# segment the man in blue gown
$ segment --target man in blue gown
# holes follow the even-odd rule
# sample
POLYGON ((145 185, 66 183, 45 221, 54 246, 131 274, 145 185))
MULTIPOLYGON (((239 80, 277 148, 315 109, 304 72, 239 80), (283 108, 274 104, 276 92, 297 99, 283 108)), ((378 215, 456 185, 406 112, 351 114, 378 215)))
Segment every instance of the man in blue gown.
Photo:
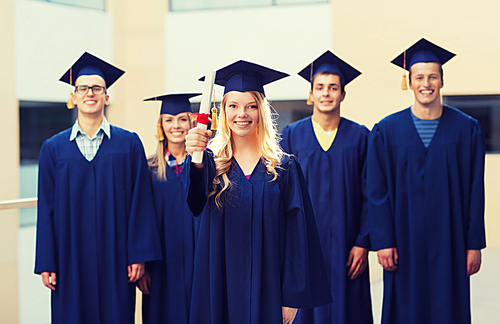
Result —
POLYGON ((443 86, 443 76, 442 65, 455 55, 426 40, 422 39, 391 62, 409 71, 410 86, 415 98, 413 106, 389 116, 375 125, 369 136, 367 163, 367 186, 370 234, 373 249, 377 251, 379 262, 384 269, 384 289, 382 323, 471 323, 469 277, 480 270, 481 251, 485 246, 484 217, 484 167, 485 149, 484 136, 477 120, 451 107, 441 103, 440 90, 443 86))
MULTIPOLYGON (((51 289, 52 323, 133 323, 135 307, 135 282, 144 274, 144 262, 161 259, 161 251, 152 196, 152 191, 144 149, 138 135, 110 125, 104 116, 104 108, 108 101, 107 90, 124 72, 88 53, 84 53, 60 80, 75 86, 75 102, 78 109, 78 118, 73 127, 62 132, 45 141, 42 147, 39 160, 38 211, 35 273, 40 274, 44 285, 51 289)), ((71 99, 68 108, 73 108, 71 99)))
POLYGON ((295 323, 303 324, 346 323, 373 323, 371 305, 369 275, 367 268, 370 245, 368 231, 365 188, 367 136, 369 132, 367 128, 340 116, 340 106, 346 95, 344 86, 361 74, 328 50, 298 74, 311 83, 310 98, 313 104, 313 115, 287 126, 283 129, 281 145, 286 152, 296 155, 300 160, 309 189, 316 219, 334 303, 311 309, 299 309, 295 323))

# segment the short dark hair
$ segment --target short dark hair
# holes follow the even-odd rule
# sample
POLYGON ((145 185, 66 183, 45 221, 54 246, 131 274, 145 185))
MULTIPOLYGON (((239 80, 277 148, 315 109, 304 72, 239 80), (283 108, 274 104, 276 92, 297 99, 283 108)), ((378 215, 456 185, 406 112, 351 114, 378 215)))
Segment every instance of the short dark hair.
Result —
MULTIPOLYGON (((442 83, 443 81, 444 74, 443 69, 441 64, 439 64, 439 71, 441 78, 442 83)), ((409 69, 409 83, 411 83, 411 66, 409 69)))
POLYGON ((336 72, 323 71, 321 72, 317 72, 319 73, 315 74, 311 82, 311 90, 313 90, 314 82, 316 76, 321 75, 335 75, 339 76, 340 81, 340 85, 341 93, 344 94, 345 90, 345 82, 343 76, 336 72))

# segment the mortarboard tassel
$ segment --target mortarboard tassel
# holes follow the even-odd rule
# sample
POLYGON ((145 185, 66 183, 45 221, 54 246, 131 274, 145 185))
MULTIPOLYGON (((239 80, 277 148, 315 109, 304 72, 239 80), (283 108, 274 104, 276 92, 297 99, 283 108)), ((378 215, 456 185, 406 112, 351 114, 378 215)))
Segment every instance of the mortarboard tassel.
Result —
MULTIPOLYGON (((70 91, 70 96, 68 101, 67 104, 67 108, 69 109, 73 109, 74 107, 73 101, 74 97, 73 93, 71 92, 70 91)), ((72 68, 70 68, 70 85, 72 85, 72 68)))
POLYGON ((69 99, 67 103, 67 107, 68 109, 72 109, 74 108, 73 99, 74 96, 72 92, 71 91, 69 99))
POLYGON ((404 52, 403 63, 403 74, 401 84, 401 89, 404 90, 408 90, 406 79, 406 76, 404 71, 406 70, 406 51, 404 52))
POLYGON ((160 142, 164 140, 163 130, 161 125, 159 122, 157 125, 157 134, 155 135, 156 139, 160 142))
POLYGON ((313 103, 311 99, 311 93, 310 93, 306 103, 308 105, 313 105, 313 103))
POLYGON ((213 130, 217 130, 218 126, 217 111, 217 110, 215 107, 211 109, 212 114, 211 118, 212 120, 211 125, 211 129, 213 130))

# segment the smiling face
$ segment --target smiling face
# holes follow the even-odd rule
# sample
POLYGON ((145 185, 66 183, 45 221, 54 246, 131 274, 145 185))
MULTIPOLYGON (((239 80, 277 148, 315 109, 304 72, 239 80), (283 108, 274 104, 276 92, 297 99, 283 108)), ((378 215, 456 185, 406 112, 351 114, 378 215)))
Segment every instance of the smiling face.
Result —
POLYGON ((341 88, 341 83, 339 75, 333 74, 318 74, 313 81, 313 86, 311 92, 311 100, 314 105, 314 110, 323 113, 327 113, 337 111, 340 107, 341 102, 345 99, 345 91, 343 94, 341 88))
MULTIPOLYGON (((80 94, 75 91, 74 104, 77 106, 79 114, 82 114, 91 117, 98 117, 104 114, 104 108, 108 103, 109 97, 106 92, 100 95, 94 94, 92 89, 89 89, 86 94, 80 94)), ((106 83, 102 77, 97 75, 81 75, 75 82, 75 86, 79 86, 84 85, 91 87, 96 85, 106 87, 106 83)))
POLYGON ((176 115, 164 114, 161 115, 161 124, 166 138, 168 142, 173 144, 184 143, 185 137, 187 133, 191 127, 191 122, 190 117, 188 112, 184 112, 176 115))
POLYGON ((231 91, 226 94, 227 98, 224 108, 225 110, 226 120, 227 124, 233 135, 244 137, 250 134, 257 136, 257 127, 259 123, 259 110, 257 102, 250 92, 245 92, 231 91))
POLYGON ((416 103, 424 107, 431 107, 437 104, 441 104, 440 90, 443 86, 443 82, 439 64, 434 62, 430 62, 426 63, 417 63, 412 65, 410 69, 411 71, 411 75, 409 84, 414 93, 416 103))

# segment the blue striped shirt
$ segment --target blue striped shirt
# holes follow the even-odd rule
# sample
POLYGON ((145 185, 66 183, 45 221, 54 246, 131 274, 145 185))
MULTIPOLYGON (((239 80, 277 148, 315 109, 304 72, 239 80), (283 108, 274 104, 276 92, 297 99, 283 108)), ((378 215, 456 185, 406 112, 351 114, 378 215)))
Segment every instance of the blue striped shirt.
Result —
POLYGON ((439 123, 441 117, 435 119, 429 120, 420 119, 413 114, 413 112, 411 112, 412 117, 414 124, 421 139, 423 143, 426 148, 428 147, 434 135, 439 123))
POLYGON ((87 134, 82 131, 77 119, 73 127, 70 136, 70 141, 76 140, 77 145, 79 149, 82 154, 88 161, 92 161, 96 154, 102 142, 104 135, 106 135, 109 140, 111 136, 110 131, 110 125, 105 116, 103 120, 98 130, 92 139, 87 134))

